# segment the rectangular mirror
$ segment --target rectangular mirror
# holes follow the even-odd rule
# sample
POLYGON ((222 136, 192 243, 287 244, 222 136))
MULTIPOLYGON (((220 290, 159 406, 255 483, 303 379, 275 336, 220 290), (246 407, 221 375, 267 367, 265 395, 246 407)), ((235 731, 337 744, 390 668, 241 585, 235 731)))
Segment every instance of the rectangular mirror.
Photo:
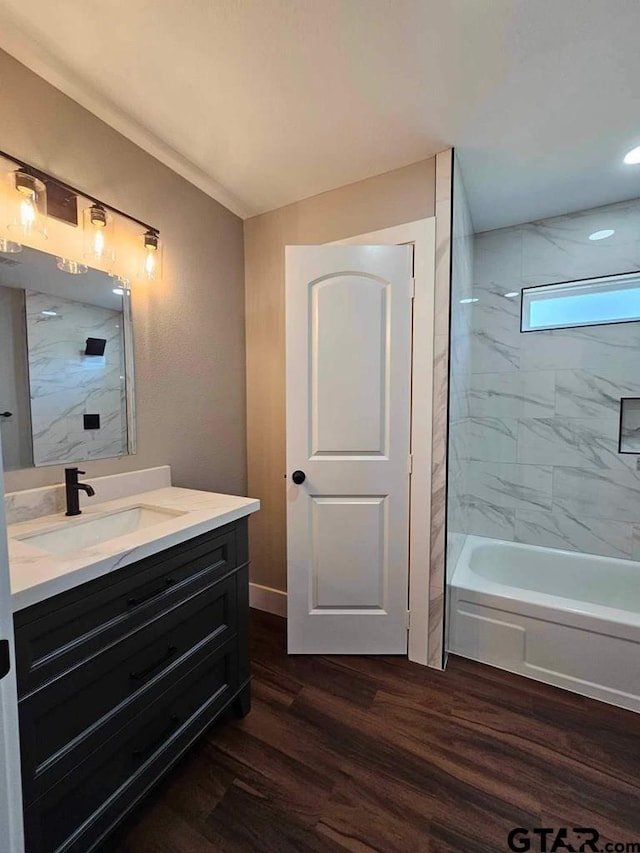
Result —
POLYGON ((17 254, 0 254, 0 422, 4 467, 8 470, 30 467, 86 461, 135 453, 135 421, 133 347, 130 292, 107 273, 83 266, 81 274, 65 271, 64 264, 54 256, 24 246, 17 254))

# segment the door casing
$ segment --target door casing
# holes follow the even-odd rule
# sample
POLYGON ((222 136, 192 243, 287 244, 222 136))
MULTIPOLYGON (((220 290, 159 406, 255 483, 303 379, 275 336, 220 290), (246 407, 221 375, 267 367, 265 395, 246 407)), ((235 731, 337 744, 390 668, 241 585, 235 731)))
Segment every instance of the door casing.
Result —
POLYGON ((434 304, 435 278, 435 216, 420 220, 331 242, 336 245, 357 244, 414 244, 414 282, 412 372, 411 450, 412 458, 412 472, 410 488, 409 549, 409 599, 408 656, 411 661, 428 666, 429 595, 431 529, 431 472, 433 416, 434 304))

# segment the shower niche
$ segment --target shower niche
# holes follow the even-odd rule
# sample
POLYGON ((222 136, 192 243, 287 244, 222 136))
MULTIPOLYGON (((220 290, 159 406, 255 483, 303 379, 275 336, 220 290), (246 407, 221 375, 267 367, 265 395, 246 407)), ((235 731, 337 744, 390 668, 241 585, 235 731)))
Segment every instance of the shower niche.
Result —
POLYGON ((619 448, 619 453, 640 454, 640 397, 621 398, 620 413, 619 448))

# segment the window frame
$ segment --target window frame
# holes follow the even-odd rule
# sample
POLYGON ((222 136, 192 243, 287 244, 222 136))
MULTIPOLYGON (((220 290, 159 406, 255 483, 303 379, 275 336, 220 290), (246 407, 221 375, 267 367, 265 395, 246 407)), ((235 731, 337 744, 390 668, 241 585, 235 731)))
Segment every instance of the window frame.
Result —
MULTIPOLYGON (((536 328, 525 328, 525 308, 526 294, 532 291, 558 289, 561 293, 563 288, 569 289, 569 285, 580 285, 585 286, 592 283, 598 283, 623 281, 631 278, 637 280, 638 289, 640 290, 640 270, 634 270, 629 272, 562 281, 522 287, 520 297, 520 333, 527 333, 543 332, 577 328, 588 328, 593 326, 614 325, 640 322, 640 314, 635 319, 612 319, 590 322, 575 322, 553 325, 543 326, 536 328)), ((531 301, 527 305, 528 309, 531 301)))

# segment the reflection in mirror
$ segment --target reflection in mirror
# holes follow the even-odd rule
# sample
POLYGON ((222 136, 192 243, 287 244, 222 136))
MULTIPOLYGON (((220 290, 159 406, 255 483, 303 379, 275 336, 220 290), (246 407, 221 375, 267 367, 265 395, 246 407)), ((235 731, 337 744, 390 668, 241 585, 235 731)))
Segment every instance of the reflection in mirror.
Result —
POLYGON ((112 457, 135 452, 133 397, 132 335, 129 291, 106 273, 89 268, 84 274, 71 274, 51 255, 25 247, 20 253, 0 256, 0 424, 4 465, 7 470, 112 457))

